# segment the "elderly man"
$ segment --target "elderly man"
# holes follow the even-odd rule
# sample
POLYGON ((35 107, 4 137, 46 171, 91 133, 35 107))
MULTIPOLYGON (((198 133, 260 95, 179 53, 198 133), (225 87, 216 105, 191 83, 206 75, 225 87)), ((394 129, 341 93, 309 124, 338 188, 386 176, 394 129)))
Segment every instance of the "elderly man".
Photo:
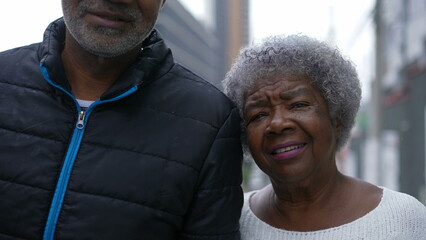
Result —
POLYGON ((43 42, 0 53, 0 239, 20 240, 25 239, 115 239, 143 239, 150 240, 183 239, 239 239, 238 221, 242 204, 241 177, 241 155, 238 111, 226 97, 208 83, 174 61, 170 50, 153 27, 165 0, 62 0, 64 17, 51 23, 45 33, 43 42))

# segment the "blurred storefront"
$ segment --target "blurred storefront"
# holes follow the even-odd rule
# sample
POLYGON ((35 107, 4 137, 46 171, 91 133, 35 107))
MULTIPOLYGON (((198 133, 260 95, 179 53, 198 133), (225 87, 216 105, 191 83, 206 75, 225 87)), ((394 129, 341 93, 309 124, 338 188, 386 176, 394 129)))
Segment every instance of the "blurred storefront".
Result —
POLYGON ((358 163, 359 170, 357 176, 380 185, 407 193, 426 203, 426 92, 426 1, 410 0, 376 0, 375 14, 376 46, 375 77, 372 83, 372 95, 371 102, 361 111, 360 116, 366 119, 366 124, 358 123, 358 133, 352 140, 352 149, 356 149, 356 153, 363 161, 358 163))

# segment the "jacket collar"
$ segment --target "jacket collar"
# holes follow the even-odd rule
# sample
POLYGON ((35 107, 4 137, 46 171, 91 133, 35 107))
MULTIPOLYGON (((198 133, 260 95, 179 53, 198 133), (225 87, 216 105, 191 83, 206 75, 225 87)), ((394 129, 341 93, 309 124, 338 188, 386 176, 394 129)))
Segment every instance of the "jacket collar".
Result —
MULTIPOLYGON (((134 63, 130 65, 126 71, 122 75, 101 97, 102 100, 110 99, 115 97, 135 86, 146 85, 168 72, 173 65, 174 61, 170 50, 166 45, 160 34, 154 29, 149 36, 143 43, 143 49, 141 53, 134 63)), ((39 53, 40 61, 46 68, 52 81, 71 93, 71 89, 66 78, 61 56, 65 41, 65 24, 62 17, 49 25, 44 34, 44 39, 40 46, 39 53)))

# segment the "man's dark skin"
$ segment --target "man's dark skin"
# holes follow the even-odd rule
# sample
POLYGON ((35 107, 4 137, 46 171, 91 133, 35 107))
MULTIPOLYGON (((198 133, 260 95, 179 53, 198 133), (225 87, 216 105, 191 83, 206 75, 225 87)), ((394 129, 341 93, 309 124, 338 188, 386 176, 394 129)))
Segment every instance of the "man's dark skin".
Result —
MULTIPOLYGON (((67 25, 66 37, 64 50, 61 55, 66 74, 74 95, 77 99, 94 101, 100 97, 118 78, 122 73, 135 59, 140 54, 142 41, 146 37, 148 36, 157 18, 158 13, 166 1, 164 0, 84 0, 62 0, 64 15, 67 25), (129 32, 140 31, 138 42, 135 46, 128 49, 121 49, 114 53, 95 52, 87 46, 83 46, 80 42, 70 31, 73 23, 67 22, 67 17, 78 18, 79 22, 74 26, 77 30, 86 27, 85 35, 93 34, 91 37, 96 38, 101 41, 98 45, 103 45, 107 51, 117 38, 125 38, 129 32), (99 4, 103 9, 95 8, 82 10, 78 9, 80 5, 85 2, 88 5, 99 4), (139 22, 133 17, 127 14, 130 11, 140 14, 136 16, 141 18, 139 22), (81 28, 81 24, 86 25, 81 28)), ((129 43, 125 47, 131 46, 129 43)))

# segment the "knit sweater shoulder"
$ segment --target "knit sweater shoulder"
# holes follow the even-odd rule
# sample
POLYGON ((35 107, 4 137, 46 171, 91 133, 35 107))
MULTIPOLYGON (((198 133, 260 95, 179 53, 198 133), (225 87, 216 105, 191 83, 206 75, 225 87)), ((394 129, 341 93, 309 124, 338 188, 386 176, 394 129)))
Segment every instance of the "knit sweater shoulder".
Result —
POLYGON ((278 239, 293 240, 383 240, 426 240, 426 207, 412 196, 385 188, 383 188, 383 196, 378 206, 374 209, 362 217, 352 222, 332 228, 315 231, 305 232, 289 231, 272 227, 255 216, 249 206, 249 200, 257 191, 245 193, 244 200, 244 205, 240 221, 241 240, 274 240, 278 239))

